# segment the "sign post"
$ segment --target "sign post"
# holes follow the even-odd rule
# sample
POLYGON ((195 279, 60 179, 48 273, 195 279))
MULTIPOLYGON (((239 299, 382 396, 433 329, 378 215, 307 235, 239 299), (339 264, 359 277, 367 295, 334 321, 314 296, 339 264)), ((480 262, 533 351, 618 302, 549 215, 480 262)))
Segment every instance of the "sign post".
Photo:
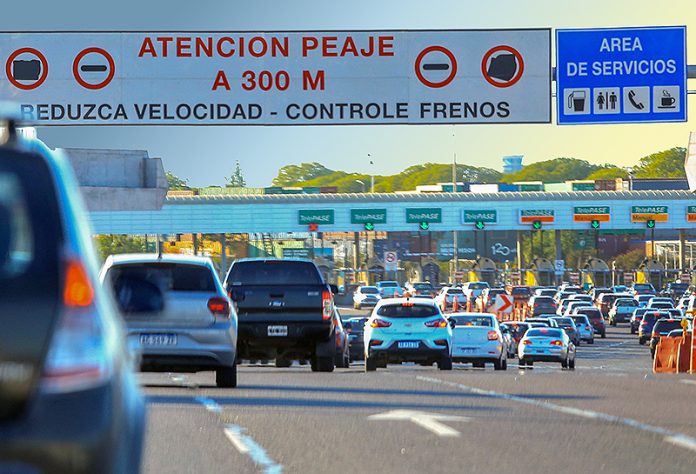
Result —
POLYGON ((687 97, 686 26, 673 27, 648 27, 640 28, 556 30, 557 80, 557 124, 564 124, 663 122, 682 122, 687 120, 687 97))

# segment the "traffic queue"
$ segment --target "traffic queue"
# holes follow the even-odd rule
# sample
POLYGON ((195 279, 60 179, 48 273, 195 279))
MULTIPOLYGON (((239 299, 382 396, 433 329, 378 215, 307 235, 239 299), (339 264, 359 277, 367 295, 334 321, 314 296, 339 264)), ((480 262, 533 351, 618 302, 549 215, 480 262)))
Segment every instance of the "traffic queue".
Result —
POLYGON ((482 368, 490 362, 496 370, 506 370, 508 358, 518 358, 520 368, 531 367, 536 361, 557 362, 565 369, 575 369, 576 350, 582 343, 594 344, 595 337, 606 338, 608 325, 616 327, 628 323, 631 334, 637 334, 639 344, 649 346, 653 358, 661 337, 682 335, 691 331, 693 314, 696 310, 696 294, 690 286, 674 281, 658 292, 651 284, 584 289, 567 283, 554 287, 509 286, 491 287, 487 282, 468 282, 461 285, 445 285, 437 290, 428 282, 409 283, 406 288, 394 289, 390 281, 388 293, 379 287, 357 287, 354 296, 354 308, 373 307, 370 317, 346 320, 352 355, 364 355, 366 371, 406 361, 429 365, 436 363, 441 370, 450 370, 451 362, 472 363, 473 367, 482 368), (501 294, 514 302, 514 310, 509 313, 495 312, 501 294), (446 358, 444 347, 450 346, 450 357, 446 358), (369 300, 364 294, 370 292, 369 300))

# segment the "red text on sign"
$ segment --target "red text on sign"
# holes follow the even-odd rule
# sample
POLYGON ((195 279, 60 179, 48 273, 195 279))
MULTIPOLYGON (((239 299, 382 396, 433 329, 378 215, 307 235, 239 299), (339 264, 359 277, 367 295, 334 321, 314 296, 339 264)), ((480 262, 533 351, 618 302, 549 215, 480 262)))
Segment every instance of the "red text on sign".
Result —
POLYGON ((355 41, 352 36, 348 35, 344 39, 337 36, 306 36, 302 37, 302 57, 308 57, 313 51, 324 57, 345 57, 349 56, 358 57, 369 57, 374 56, 387 57, 394 56, 393 44, 394 36, 368 36, 362 44, 358 45, 355 41))

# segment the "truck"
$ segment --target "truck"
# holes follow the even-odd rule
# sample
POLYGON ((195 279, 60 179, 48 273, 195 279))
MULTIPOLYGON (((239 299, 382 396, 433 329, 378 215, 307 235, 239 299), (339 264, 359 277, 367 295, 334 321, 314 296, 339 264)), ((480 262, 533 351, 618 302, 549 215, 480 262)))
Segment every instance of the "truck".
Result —
POLYGON ((275 359, 277 367, 289 367, 293 360, 309 361, 313 372, 333 372, 335 365, 335 343, 334 296, 338 291, 337 287, 326 283, 317 267, 312 261, 299 259, 281 259, 253 258, 236 260, 231 266, 225 278, 224 287, 236 308, 238 316, 238 338, 237 359, 275 359))

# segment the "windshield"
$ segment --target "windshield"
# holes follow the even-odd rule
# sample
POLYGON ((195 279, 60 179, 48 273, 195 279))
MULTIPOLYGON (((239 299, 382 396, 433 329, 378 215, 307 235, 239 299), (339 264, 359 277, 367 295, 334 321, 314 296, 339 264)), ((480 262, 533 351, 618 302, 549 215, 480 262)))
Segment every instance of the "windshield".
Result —
POLYGON ((493 318, 489 316, 483 316, 479 315, 473 316, 450 316, 449 319, 455 321, 457 326, 477 326, 490 327, 494 326, 493 318))
POLYGON ((468 286, 469 289, 478 290, 489 288, 489 286, 487 283, 483 282, 479 282, 477 283, 470 283, 468 286))
POLYGON ((409 303, 403 303, 405 304, 391 305, 384 305, 378 308, 376 312, 377 315, 392 318, 422 318, 440 315, 438 308, 432 305, 425 305, 409 303))
POLYGON ((393 287, 397 287, 399 286, 397 282, 387 281, 381 281, 383 282, 378 282, 377 285, 381 288, 393 287))
POLYGON ((366 294, 379 294, 379 290, 375 287, 362 287, 360 291, 361 293, 366 294))
POLYGON ((561 338, 561 332, 557 329, 533 328, 529 329, 525 335, 525 337, 542 337, 557 338, 561 338))
POLYGON ((463 290, 459 288, 451 288, 447 290, 447 294, 463 294, 463 290))
POLYGON ((108 275, 115 288, 119 288, 121 280, 136 279, 141 279, 155 284, 163 291, 198 292, 216 292, 216 287, 213 275, 207 266, 195 265, 153 262, 149 263, 126 264, 111 266, 108 275))

